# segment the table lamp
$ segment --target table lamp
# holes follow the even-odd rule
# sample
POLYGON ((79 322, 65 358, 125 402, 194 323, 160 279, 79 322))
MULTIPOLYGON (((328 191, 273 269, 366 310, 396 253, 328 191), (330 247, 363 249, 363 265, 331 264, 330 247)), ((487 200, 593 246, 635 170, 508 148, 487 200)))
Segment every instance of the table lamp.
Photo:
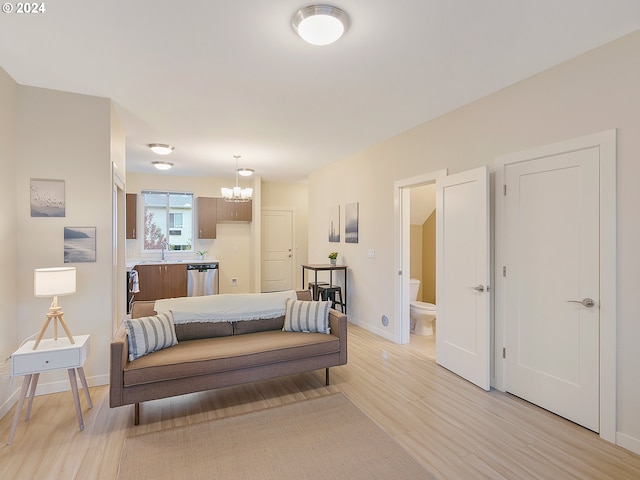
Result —
POLYGON ((52 268, 45 268, 35 269, 34 274, 34 293, 36 297, 45 297, 52 296, 53 300, 46 316, 46 320, 40 332, 34 345, 33 350, 37 348, 51 320, 54 319, 54 339, 57 340, 58 336, 58 321, 62 325, 71 344, 75 343, 73 338, 63 318, 63 313, 57 302, 57 297, 75 293, 76 289, 76 267, 54 267, 52 268))

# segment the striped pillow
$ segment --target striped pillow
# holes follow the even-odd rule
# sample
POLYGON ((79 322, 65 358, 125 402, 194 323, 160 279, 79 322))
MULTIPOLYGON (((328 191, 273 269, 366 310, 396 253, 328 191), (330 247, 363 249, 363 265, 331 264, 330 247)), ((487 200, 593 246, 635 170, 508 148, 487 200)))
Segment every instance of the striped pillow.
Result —
POLYGON ((166 311, 154 316, 141 317, 133 319, 125 319, 124 322, 128 337, 129 362, 147 354, 178 344, 176 336, 172 312, 166 311))
POLYGON ((283 331, 296 332, 310 332, 329 333, 328 318, 331 301, 304 301, 288 299, 286 304, 285 317, 283 331))

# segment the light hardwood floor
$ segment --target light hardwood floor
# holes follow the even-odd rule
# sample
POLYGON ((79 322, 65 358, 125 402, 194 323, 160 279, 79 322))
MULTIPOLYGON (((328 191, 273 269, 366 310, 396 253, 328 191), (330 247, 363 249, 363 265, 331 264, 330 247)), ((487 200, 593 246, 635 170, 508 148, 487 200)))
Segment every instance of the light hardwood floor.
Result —
POLYGON ((450 479, 636 479, 640 479, 640 456, 600 440, 597 435, 510 395, 495 391, 484 392, 434 363, 433 338, 412 336, 410 345, 396 345, 355 326, 349 326, 349 365, 331 369, 331 386, 324 387, 324 371, 316 372, 145 403, 141 407, 141 426, 133 426, 133 406, 109 409, 107 386, 91 388, 94 409, 88 411, 81 397, 85 420, 85 431, 78 430, 70 392, 36 397, 31 420, 19 424, 12 446, 6 445, 13 416, 13 410, 0 421, 0 479, 116 479, 120 453, 127 436, 234 415, 341 391, 440 479, 450 479))

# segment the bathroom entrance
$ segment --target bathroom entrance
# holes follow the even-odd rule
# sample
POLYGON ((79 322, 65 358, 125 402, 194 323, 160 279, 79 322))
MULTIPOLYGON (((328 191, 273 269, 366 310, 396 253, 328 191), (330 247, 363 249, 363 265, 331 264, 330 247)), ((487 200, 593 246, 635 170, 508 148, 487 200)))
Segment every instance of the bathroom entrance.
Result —
POLYGON ((435 333, 436 329, 435 318, 436 310, 435 306, 436 300, 436 190, 435 183, 410 187, 410 220, 410 273, 410 342, 428 353, 429 357, 435 361, 435 333))
POLYGON ((396 192, 397 249, 399 255, 396 302, 396 314, 400 321, 396 323, 395 339, 400 343, 409 343, 411 308, 410 294, 411 274, 410 220, 412 188, 432 184, 436 185, 436 280, 437 284, 435 308, 436 314, 436 362, 487 391, 490 387, 490 306, 489 195, 488 166, 450 175, 445 170, 395 182, 396 192))

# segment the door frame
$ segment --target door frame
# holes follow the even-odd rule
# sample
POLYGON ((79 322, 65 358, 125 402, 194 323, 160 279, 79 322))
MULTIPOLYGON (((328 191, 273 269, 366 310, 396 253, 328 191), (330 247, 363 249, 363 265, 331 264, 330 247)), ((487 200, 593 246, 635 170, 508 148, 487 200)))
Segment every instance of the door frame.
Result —
MULTIPOLYGON (((600 257, 599 272, 600 294, 600 379, 599 396, 600 438, 616 444, 617 355, 617 232, 616 209, 617 205, 616 166, 616 130, 614 129, 540 147, 496 157, 495 186, 495 271, 500 272, 505 264, 504 254, 506 242, 505 203, 503 189, 506 166, 542 157, 592 148, 600 148, 599 172, 600 178, 600 228, 600 257)), ((495 349, 494 353, 495 369, 494 387, 502 391, 506 391, 506 362, 503 356, 503 348, 506 348, 505 281, 503 275, 495 275, 495 349)))
POLYGON ((394 181, 394 215, 395 237, 394 241, 396 255, 395 262, 396 272, 394 284, 395 312, 395 319, 393 333, 393 342, 406 345, 410 340, 410 328, 409 305, 410 289, 409 285, 410 273, 410 188, 435 183, 440 178, 447 176, 447 170, 445 169, 394 181))

